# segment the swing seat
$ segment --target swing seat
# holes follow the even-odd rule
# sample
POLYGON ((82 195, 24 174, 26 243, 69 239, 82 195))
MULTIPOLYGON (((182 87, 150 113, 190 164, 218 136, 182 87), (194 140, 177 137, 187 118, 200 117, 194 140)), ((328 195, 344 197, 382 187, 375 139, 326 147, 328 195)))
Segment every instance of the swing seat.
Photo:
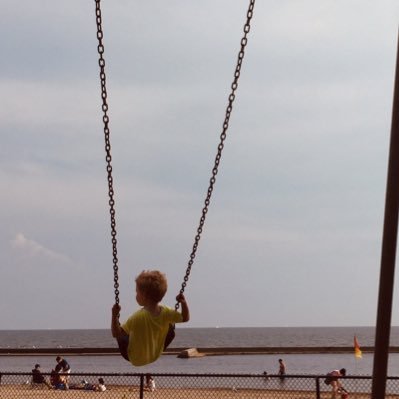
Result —
POLYGON ((169 324, 169 327, 168 332, 166 336, 164 345, 164 349, 165 351, 174 339, 175 337, 175 325, 173 324, 169 324))

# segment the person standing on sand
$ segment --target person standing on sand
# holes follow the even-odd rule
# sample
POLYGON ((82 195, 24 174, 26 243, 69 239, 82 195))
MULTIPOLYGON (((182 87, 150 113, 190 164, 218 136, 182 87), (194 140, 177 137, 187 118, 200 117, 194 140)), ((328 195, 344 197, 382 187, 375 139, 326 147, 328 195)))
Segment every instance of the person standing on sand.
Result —
POLYGON ((155 390, 155 383, 154 378, 150 375, 152 374, 146 374, 146 379, 145 390, 152 392, 155 390))
POLYGON ((71 368, 69 364, 65 359, 60 356, 57 356, 56 359, 57 364, 55 370, 57 372, 62 373, 60 372, 69 374, 71 372, 71 368))
POLYGON ((330 385, 332 389, 332 398, 335 399, 338 392, 339 393, 343 388, 341 383, 338 378, 346 375, 346 370, 347 369, 343 368, 339 370, 334 370, 328 373, 326 378, 324 381, 326 385, 330 385))
POLYGON ((286 367, 284 362, 283 359, 279 359, 278 362, 279 362, 279 366, 278 375, 279 375, 281 380, 284 380, 286 372, 286 367))

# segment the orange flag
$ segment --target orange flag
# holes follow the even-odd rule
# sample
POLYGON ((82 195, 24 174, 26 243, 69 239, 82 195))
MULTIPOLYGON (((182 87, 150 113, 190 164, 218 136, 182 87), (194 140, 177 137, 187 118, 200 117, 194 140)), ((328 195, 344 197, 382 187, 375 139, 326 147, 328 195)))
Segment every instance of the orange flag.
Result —
POLYGON ((361 352, 360 348, 356 335, 354 337, 354 353, 356 358, 362 358, 362 350, 361 352))

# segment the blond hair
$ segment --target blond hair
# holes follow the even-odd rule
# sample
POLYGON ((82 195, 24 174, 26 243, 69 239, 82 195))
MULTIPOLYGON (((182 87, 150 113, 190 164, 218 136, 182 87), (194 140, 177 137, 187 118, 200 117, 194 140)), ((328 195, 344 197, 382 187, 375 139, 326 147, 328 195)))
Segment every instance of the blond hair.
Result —
POLYGON ((144 270, 137 276, 135 280, 137 289, 146 297, 149 298, 155 302, 160 302, 163 298, 166 293, 167 289, 167 280, 165 274, 164 274, 157 270, 144 270))

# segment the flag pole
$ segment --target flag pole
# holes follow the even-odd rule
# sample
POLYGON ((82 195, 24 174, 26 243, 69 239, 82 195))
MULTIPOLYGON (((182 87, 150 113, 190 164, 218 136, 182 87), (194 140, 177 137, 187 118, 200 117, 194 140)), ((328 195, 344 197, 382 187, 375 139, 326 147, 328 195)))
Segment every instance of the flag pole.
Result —
POLYGON ((388 166, 384 222, 381 259, 379 290, 377 314, 374 358, 373 369, 372 392, 372 399, 384 399, 385 395, 391 322, 392 306, 397 239, 398 221, 399 197, 399 87, 399 34, 398 41, 392 115, 391 133, 388 166))

